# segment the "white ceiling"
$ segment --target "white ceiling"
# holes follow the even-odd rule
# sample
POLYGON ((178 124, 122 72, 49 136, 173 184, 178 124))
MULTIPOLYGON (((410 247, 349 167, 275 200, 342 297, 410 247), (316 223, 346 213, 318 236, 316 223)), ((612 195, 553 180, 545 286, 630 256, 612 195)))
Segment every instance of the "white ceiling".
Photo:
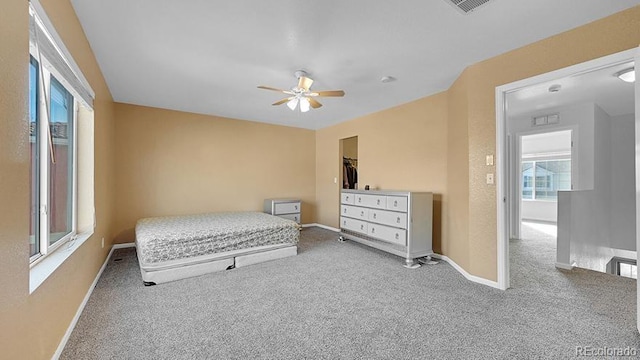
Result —
POLYGON ((640 0, 493 0, 469 14, 463 15, 444 0, 367 1, 363 0, 335 1, 274 0, 270 1, 160 0, 71 0, 115 101, 162 108, 313 129, 321 128, 424 97, 447 89, 466 66, 595 20, 639 4, 640 0), (256 89, 259 84, 287 89, 297 84, 293 74, 296 69, 305 69, 315 81, 312 90, 345 90, 345 98, 322 98, 323 107, 306 113, 293 112, 284 105, 275 107, 270 104, 282 98, 277 92, 256 89), (387 83, 379 82, 383 76, 394 76, 398 81, 387 83))
POLYGON ((516 116, 549 108, 555 108, 588 102, 597 104, 611 116, 627 115, 635 112, 634 84, 621 81, 616 75, 619 71, 634 67, 634 62, 628 62, 586 73, 551 81, 532 86, 507 94, 507 104, 510 117, 516 116), (558 84, 562 88, 557 92, 549 92, 549 88, 558 84))

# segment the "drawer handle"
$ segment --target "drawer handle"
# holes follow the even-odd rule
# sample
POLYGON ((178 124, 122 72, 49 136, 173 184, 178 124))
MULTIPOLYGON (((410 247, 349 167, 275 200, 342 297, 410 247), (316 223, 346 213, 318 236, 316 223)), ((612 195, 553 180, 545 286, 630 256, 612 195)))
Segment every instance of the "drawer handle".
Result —
POLYGON ((373 233, 375 233, 375 228, 372 228, 371 231, 373 233))
POLYGON ((359 204, 360 203, 362 199, 360 196, 358 199, 359 204))
POLYGON ((362 223, 361 225, 361 230, 365 229, 364 228, 364 226, 362 223))
POLYGON ((380 199, 377 200, 377 205, 380 205, 380 199))
POLYGON ((294 206, 295 210, 298 210, 298 205, 296 205, 294 206))
POLYGON ((347 212, 347 209, 345 208, 344 207, 343 211, 346 215, 347 212))
POLYGON ((399 234, 397 233, 396 232, 395 237, 396 240, 399 239, 399 234))
POLYGON ((346 228, 346 220, 345 221, 344 219, 343 224, 346 228))
POLYGON ((377 213, 373 213, 373 218, 376 219, 377 217, 377 213))
POLYGON ((400 223, 400 217, 397 217, 397 223, 400 223))
POLYGON ((347 202, 349 200, 349 196, 347 196, 345 198, 347 202))
POLYGON ((397 207, 398 205, 398 203, 396 199, 394 202, 394 207, 397 207))
POLYGON ((364 211, 361 211, 361 216, 364 216, 364 211))
POLYGON ((298 217, 296 216, 294 216, 294 220, 297 222, 298 221, 298 217))

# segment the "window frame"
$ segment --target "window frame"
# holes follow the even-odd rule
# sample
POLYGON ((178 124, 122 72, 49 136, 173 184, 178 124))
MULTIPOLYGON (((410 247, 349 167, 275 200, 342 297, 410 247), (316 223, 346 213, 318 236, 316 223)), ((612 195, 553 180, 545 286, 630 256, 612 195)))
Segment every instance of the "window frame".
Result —
POLYGON ((37 65, 37 93, 36 110, 37 123, 36 142, 38 146, 38 164, 37 187, 36 216, 38 233, 35 240, 39 244, 37 253, 29 257, 30 267, 35 266, 48 256, 66 244, 72 243, 77 237, 78 199, 78 165, 77 126, 79 101, 68 83, 45 56, 30 47, 30 65, 32 61, 37 65), (72 160, 70 165, 72 168, 70 181, 72 182, 71 189, 71 227, 70 232, 50 245, 50 189, 50 166, 51 152, 50 147, 54 145, 53 138, 50 134, 51 121, 50 116, 50 110, 52 78, 60 84, 67 92, 72 100, 71 119, 72 123, 71 130, 71 140, 69 145, 72 152, 72 160))
MULTIPOLYGON (((520 175, 519 179, 520 183, 520 198, 524 201, 538 201, 557 202, 557 195, 555 199, 543 198, 537 198, 536 193, 537 189, 541 189, 541 191, 549 191, 549 185, 554 185, 550 175, 542 176, 538 177, 536 173, 537 163, 539 162, 562 161, 569 161, 569 164, 572 164, 572 159, 570 155, 567 157, 563 156, 545 157, 530 157, 521 159, 520 164, 520 175), (530 177, 531 187, 525 187, 525 178, 523 175, 523 168, 525 163, 530 163, 531 165, 532 176, 530 177), (547 186, 538 188, 538 178, 543 179, 547 186), (524 191, 531 189, 531 197, 524 197, 524 191)), ((555 191, 565 191, 573 189, 570 183, 570 189, 558 189, 555 191)), ((571 178, 573 179, 573 171, 570 171, 571 178)))

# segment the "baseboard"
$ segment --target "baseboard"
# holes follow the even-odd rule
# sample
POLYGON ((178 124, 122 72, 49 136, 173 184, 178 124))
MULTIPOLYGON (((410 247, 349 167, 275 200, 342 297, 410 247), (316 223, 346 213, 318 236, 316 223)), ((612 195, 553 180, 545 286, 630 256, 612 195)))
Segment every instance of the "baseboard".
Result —
POLYGON ((114 244, 112 247, 112 249, 119 249, 135 247, 135 243, 133 242, 129 243, 124 243, 114 244))
MULTIPOLYGON (((56 351, 52 357, 53 360, 58 360, 67 343, 90 297, 110 259, 114 251, 118 245, 129 245, 127 244, 117 244, 113 245, 102 266, 96 276, 88 291, 79 307, 66 332, 60 342, 56 351)), ((119 248, 130 247, 128 246, 122 246, 119 248)))
POLYGON ((574 265, 563 263, 556 262, 555 265, 556 268, 558 268, 566 270, 573 270, 574 266, 574 265))
POLYGON ((339 229, 324 225, 316 223, 311 223, 309 224, 303 224, 302 227, 319 227, 328 230, 336 232, 340 232, 340 230, 339 229))
POLYGON ((488 286, 502 290, 498 283, 499 282, 489 280, 470 274, 460 266, 456 262, 444 255, 434 253, 430 256, 432 257, 440 259, 448 263, 455 269, 460 273, 467 279, 473 282, 488 286))

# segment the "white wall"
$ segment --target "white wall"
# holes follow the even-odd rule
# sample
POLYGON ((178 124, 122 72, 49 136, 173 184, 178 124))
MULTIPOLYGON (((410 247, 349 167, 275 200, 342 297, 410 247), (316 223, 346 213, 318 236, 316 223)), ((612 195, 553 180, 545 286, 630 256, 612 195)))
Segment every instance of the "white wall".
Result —
POLYGON ((569 259, 558 259, 558 262, 571 261, 578 267, 601 271, 606 271, 606 264, 612 257, 620 254, 620 250, 635 251, 635 162, 635 140, 633 116, 624 116, 612 118, 598 106, 594 106, 594 190, 589 190, 568 192, 566 196, 561 196, 559 208, 570 216, 560 215, 558 225, 558 249, 565 249, 566 241, 570 244, 569 259))
MULTIPOLYGON (((574 190, 593 189, 594 179, 594 103, 584 103, 575 105, 537 110, 514 116, 507 116, 507 133, 510 134, 511 144, 509 144, 512 154, 520 154, 520 137, 522 136, 540 133, 567 130, 573 130, 574 150, 572 154, 572 181, 574 190), (561 117, 558 124, 539 126, 532 126, 532 117, 557 113, 561 117)), ((522 218, 526 219, 525 212, 530 220, 535 214, 539 214, 547 208, 548 204, 539 205, 535 203, 522 204, 524 208, 520 210, 519 183, 520 160, 518 156, 512 156, 510 165, 512 179, 517 185, 511 195, 510 212, 511 236, 519 237, 520 215, 522 210, 522 218)), ((550 220, 551 215, 538 219, 544 221, 554 221, 558 217, 553 213, 554 220, 550 220)))
POLYGON ((633 114, 611 117, 611 135, 612 139, 611 146, 611 183, 612 187, 611 196, 611 243, 613 248, 632 251, 636 250, 635 234, 636 230, 635 218, 636 214, 635 191, 635 119, 633 114))
POLYGON ((557 201, 539 200, 541 201, 533 200, 523 200, 521 205, 522 219, 525 220, 539 221, 556 223, 557 219, 557 201))

